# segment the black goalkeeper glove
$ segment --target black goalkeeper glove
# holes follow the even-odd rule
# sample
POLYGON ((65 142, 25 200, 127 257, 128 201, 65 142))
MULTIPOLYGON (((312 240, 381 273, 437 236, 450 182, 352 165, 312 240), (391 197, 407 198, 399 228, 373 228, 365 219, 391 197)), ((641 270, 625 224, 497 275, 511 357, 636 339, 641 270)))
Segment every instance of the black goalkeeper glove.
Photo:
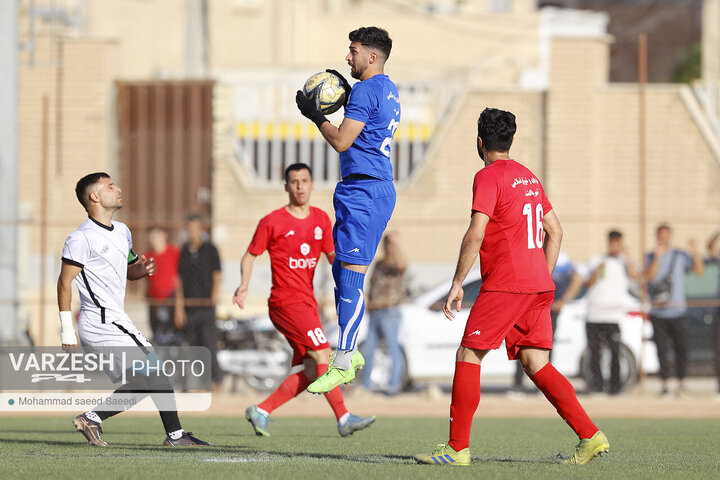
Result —
POLYGON ((338 76, 345 91, 345 98, 343 104, 344 108, 347 104, 350 96, 351 88, 349 83, 342 74, 337 71, 333 69, 326 69, 326 73, 331 73, 338 76))
POLYGON ((324 122, 329 121, 319 109, 315 100, 309 98, 300 90, 298 90, 296 96, 296 103, 301 114, 315 123, 319 129, 324 122))

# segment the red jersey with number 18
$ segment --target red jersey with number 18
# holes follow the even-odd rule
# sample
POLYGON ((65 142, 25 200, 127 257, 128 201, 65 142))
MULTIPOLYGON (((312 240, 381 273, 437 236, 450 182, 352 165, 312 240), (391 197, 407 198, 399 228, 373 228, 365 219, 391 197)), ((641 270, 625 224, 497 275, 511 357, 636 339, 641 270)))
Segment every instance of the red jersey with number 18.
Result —
POLYGON ((322 253, 330 253, 334 251, 330 218, 323 210, 311 206, 309 215, 303 219, 296 218, 283 207, 272 212, 263 218, 259 223, 248 250, 252 255, 260 255, 267 249, 271 258, 272 288, 268 304, 272 306, 281 306, 294 303, 305 302, 316 305, 313 288, 314 272, 322 253))
POLYGON ((480 251, 482 291, 495 291, 526 294, 553 291, 555 287, 549 272, 543 249, 544 236, 543 217, 552 207, 539 180, 529 169, 513 160, 498 160, 479 171, 474 177, 472 210, 482 212, 490 217, 480 251))

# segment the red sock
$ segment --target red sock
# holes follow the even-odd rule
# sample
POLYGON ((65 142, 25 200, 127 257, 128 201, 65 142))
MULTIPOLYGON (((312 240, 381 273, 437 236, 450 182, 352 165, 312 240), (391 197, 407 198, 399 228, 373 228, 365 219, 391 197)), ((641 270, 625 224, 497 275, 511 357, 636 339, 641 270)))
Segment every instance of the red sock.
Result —
POLYGON ((589 439, 599 430, 590 419, 578 400, 574 389, 568 380, 561 374, 548 362, 544 367, 534 374, 531 379, 555 408, 559 414, 581 439, 589 439))
POLYGON ((309 383, 303 371, 296 373, 288 376, 274 392, 261 403, 256 406, 270 413, 274 410, 304 391, 308 387, 309 383))
MULTIPOLYGON (((340 387, 336 387, 336 388, 325 394, 325 396, 333 411, 338 421, 348 410, 345 405, 343 395, 340 387)), ((317 364, 316 373, 318 377, 324 374, 328 368, 328 364, 317 364)))
POLYGON ((452 397, 450 411, 450 436, 449 445, 457 451, 468 448, 473 417, 479 403, 481 391, 480 382, 480 365, 466 362, 456 362, 455 370, 452 388, 452 397))

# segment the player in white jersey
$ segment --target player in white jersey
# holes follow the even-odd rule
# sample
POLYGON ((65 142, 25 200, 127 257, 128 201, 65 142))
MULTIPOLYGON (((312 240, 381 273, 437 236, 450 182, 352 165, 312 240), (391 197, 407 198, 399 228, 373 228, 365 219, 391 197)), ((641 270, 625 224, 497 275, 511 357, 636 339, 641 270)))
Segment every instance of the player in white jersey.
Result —
MULTIPOLYGON (((62 347, 67 350, 76 349, 78 344, 72 321, 71 304, 73 280, 80 294, 81 308, 78 324, 80 343, 86 347, 136 347, 144 356, 154 351, 152 345, 140 332, 124 311, 124 300, 127 280, 137 280, 155 272, 155 264, 152 258, 139 257, 133 252, 131 233, 125 224, 112 220, 113 214, 122 207, 121 191, 108 174, 100 172, 87 175, 78 181, 75 191, 78 199, 88 213, 89 219, 67 238, 63 250, 61 271, 57 285, 62 347)), ((72 422, 92 446, 107 446, 102 437, 101 421, 122 412, 95 409, 78 416, 72 422)), ((160 409, 160 415, 167 434, 164 444, 168 446, 199 446, 210 445, 182 429, 176 410, 160 409)), ((130 393, 172 392, 172 387, 165 376, 129 375, 130 381, 119 388, 113 395, 120 395, 130 393)))

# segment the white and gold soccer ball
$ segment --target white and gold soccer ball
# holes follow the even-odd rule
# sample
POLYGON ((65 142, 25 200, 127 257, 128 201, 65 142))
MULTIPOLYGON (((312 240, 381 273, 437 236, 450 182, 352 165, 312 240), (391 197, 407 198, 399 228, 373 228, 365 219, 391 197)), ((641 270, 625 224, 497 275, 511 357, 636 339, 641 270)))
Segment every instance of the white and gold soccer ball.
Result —
POLYGON ((346 93, 341 79, 335 74, 328 72, 319 72, 308 78, 303 87, 303 93, 309 98, 315 100, 318 107, 324 114, 330 114, 336 112, 344 104, 346 93))

